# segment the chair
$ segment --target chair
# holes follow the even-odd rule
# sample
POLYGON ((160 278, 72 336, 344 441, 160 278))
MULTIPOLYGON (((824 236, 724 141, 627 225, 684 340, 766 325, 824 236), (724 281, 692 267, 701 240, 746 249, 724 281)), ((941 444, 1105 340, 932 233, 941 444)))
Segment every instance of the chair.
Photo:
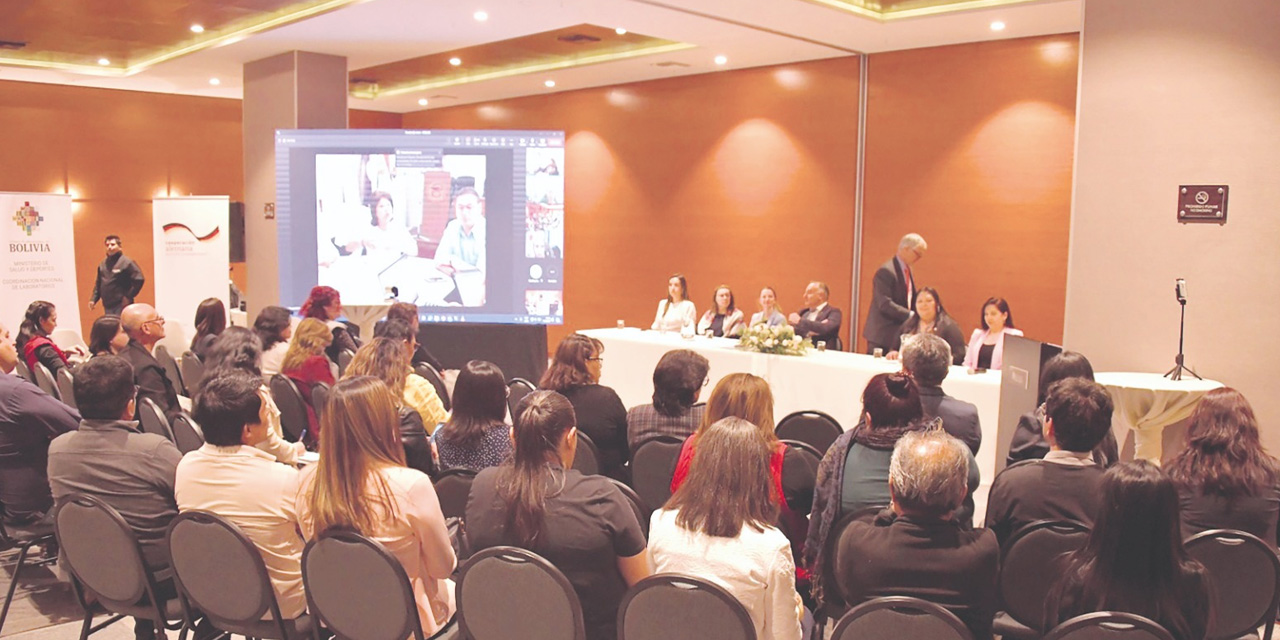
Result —
POLYGON ((87 346, 78 332, 72 329, 56 328, 49 336, 51 341, 60 349, 65 352, 69 352, 79 349, 85 353, 89 352, 87 346))
POLYGON ((431 383, 440 399, 446 411, 451 411, 451 400, 446 386, 439 372, 429 364, 424 362, 419 362, 414 368, 416 373, 431 383))
POLYGON ((74 409, 78 409, 75 399, 73 386, 74 378, 70 366, 59 369, 56 379, 56 385, 58 389, 60 399, 66 404, 74 409))
POLYGON ((643 502, 637 493, 630 487, 624 483, 614 478, 607 478, 628 500, 646 538, 648 538, 651 511, 647 510, 643 502))
POLYGON ((32 371, 36 385, 43 391, 56 399, 61 400, 60 392, 49 369, 42 363, 36 362, 35 367, 32 371))
POLYGON ((330 392, 329 385, 322 383, 316 383, 312 386, 311 397, 311 404, 312 408, 315 413, 317 421, 320 419, 326 407, 330 392))
POLYGON ((517 377, 511 379, 508 383, 509 392, 507 400, 510 415, 514 424, 517 417, 517 409, 521 400, 527 395, 536 390, 536 386, 532 383, 525 379, 517 377))
POLYGON ((647 510, 651 512, 661 507, 671 496, 671 483, 683 443, 682 439, 672 436, 659 436, 642 442, 634 452, 631 463, 632 479, 631 485, 644 502, 647 510))
POLYGON ((585 640, 586 636, 581 605, 573 587, 560 571, 543 558, 523 549, 499 546, 487 549, 472 556, 461 568, 456 586, 458 620, 465 637, 471 640, 507 640, 513 638, 528 640, 585 640))
POLYGON ((442 512, 445 518, 455 517, 460 518, 465 518, 465 509, 471 486, 477 473, 469 469, 455 468, 440 473, 438 478, 434 480, 433 484, 439 500, 442 512))
POLYGON ((811 445, 803 442, 790 440, 780 440, 787 447, 782 472, 782 486, 786 488, 785 498, 792 509, 806 514, 812 509, 813 495, 816 487, 817 473, 823 454, 811 445))
MULTIPOLYGON (((414 595, 408 576, 397 558, 379 543, 355 532, 339 529, 330 529, 308 544, 302 555, 302 573, 309 610, 324 627, 336 633, 337 637, 364 640, 425 640, 414 595)), ((451 627, 447 625, 442 633, 451 627)))
POLYGON ((150 398, 142 398, 137 404, 137 415, 142 432, 163 436, 171 442, 176 442, 172 429, 166 416, 150 398))
POLYGON ((571 467, 584 475, 596 475, 600 473, 599 450, 589 436, 580 430, 577 433, 577 446, 574 459, 571 467))
POLYGON ((0 632, 2 632, 23 568, 28 567, 44 566, 55 562, 56 558, 37 558, 27 562, 32 545, 46 545, 55 540, 53 525, 39 522, 23 526, 5 525, 0 521, 0 550, 19 549, 18 554, 3 607, 0 611, 0 632))
POLYGON ((338 354, 338 366, 339 374, 338 378, 341 379, 345 373, 346 369, 354 358, 354 352, 349 349, 345 349, 338 354))
POLYGON ((276 595, 260 552, 236 525, 215 514, 202 511, 187 511, 177 516, 169 525, 167 535, 175 581, 188 626, 195 627, 195 617, 201 612, 209 622, 222 631, 260 639, 285 640, 310 638, 312 619, 304 614, 294 619, 283 619, 276 595), (271 618, 263 619, 268 612, 271 618))
POLYGON ((202 430, 189 415, 184 412, 175 418, 170 425, 174 438, 174 442, 181 453, 185 454, 200 448, 205 442, 202 430))
POLYGON ((657 574, 646 578, 635 584, 623 598, 618 611, 618 640, 756 640, 755 626, 744 606, 727 590, 704 579, 678 574, 657 574))
POLYGON ((1045 605, 1052 587, 1061 573, 1057 562, 1063 555, 1081 549, 1089 537, 1089 527, 1081 523, 1067 520, 1032 522, 1018 531, 1005 543, 1000 564, 1000 591, 1002 606, 1007 616, 996 616, 993 629, 996 634, 1013 638, 1038 638, 1046 631, 1042 629, 1045 605))
POLYGON ((187 629, 179 600, 164 593, 153 570, 145 564, 136 535, 115 509, 96 497, 81 493, 73 493, 60 500, 54 511, 55 532, 65 566, 72 576, 73 589, 85 614, 80 635, 81 640, 127 616, 151 620, 166 629, 180 631, 178 640, 186 640, 187 629), (95 602, 113 616, 97 626, 92 625, 95 602))
POLYGON ((898 640, 904 638, 927 638, 931 640, 973 640, 972 633, 957 616, 939 605, 916 598, 901 596, 874 598, 855 607, 839 619, 832 636, 832 640, 898 640))
POLYGON ((35 384, 35 380, 30 370, 20 355, 15 366, 15 372, 24 379, 35 384))
POLYGON ((1158 624, 1144 617, 1133 614, 1116 612, 1096 612, 1075 617, 1062 623, 1045 636, 1045 640, 1173 640, 1172 635, 1158 624))
POLYGON ((305 401, 293 380, 282 374, 276 374, 270 380, 269 387, 272 397, 281 413, 281 426, 287 441, 296 442, 302 439, 308 427, 308 421, 305 401))
POLYGON ((1224 640, 1250 634, 1265 625, 1262 640, 1268 640, 1272 637, 1280 595, 1277 586, 1280 575, 1280 560, 1273 549, 1260 539, 1250 534, 1240 531, 1218 529, 1203 532, 1189 538, 1185 543, 1186 553, 1206 567, 1211 578, 1211 609, 1213 613, 1207 635, 1208 640, 1224 640))
POLYGON ((837 438, 843 433, 843 429, 837 421, 828 414, 818 411, 798 411, 787 415, 775 426, 775 433, 779 439, 803 442, 813 446, 819 453, 820 458, 837 438))
POLYGON ((830 348, 835 351, 844 351, 842 339, 837 335, 834 341, 834 344, 830 345, 830 348))
POLYGON ((168 350, 164 345, 156 345, 153 352, 154 357, 164 370, 166 375, 173 387, 179 395, 188 396, 194 395, 194 391, 189 391, 185 385, 179 369, 178 364, 168 350))
POLYGON ((838 619, 849 611, 849 606, 836 580, 837 552, 839 541, 847 528, 852 522, 872 520, 884 507, 873 506, 844 514, 832 524, 824 543, 824 553, 820 576, 812 576, 816 580, 821 577, 823 588, 823 599, 814 611, 817 637, 822 637, 828 621, 838 619))
POLYGON ((193 352, 188 350, 181 355, 181 376, 190 394, 195 395, 199 391, 202 386, 205 365, 197 355, 193 352))

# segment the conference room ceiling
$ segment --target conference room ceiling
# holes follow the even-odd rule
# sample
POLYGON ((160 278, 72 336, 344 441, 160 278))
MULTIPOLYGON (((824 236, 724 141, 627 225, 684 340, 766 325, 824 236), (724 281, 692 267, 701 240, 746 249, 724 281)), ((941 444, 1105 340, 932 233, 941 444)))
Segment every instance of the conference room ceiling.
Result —
POLYGON ((382 111, 404 112, 638 81, 911 48, 1079 31, 1082 0, 0 0, 0 79, 240 99, 244 63, 294 50, 346 56, 350 73, 350 107, 382 111))

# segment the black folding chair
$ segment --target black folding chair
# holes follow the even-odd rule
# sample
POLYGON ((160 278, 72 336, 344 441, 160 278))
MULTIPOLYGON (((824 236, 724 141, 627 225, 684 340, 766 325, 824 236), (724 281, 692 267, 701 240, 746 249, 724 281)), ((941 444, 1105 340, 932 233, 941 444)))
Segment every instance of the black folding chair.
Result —
POLYGON ((35 380, 31 371, 28 367, 23 359, 20 356, 17 362, 16 361, 15 370, 19 376, 28 381, 35 383, 35 380))
POLYGON ((424 362, 419 362, 414 368, 416 373, 431 383, 440 399, 446 411, 451 411, 451 400, 446 386, 439 372, 429 364, 424 362))
POLYGON ((205 442, 202 429, 190 416, 183 412, 169 424, 174 437, 174 443, 183 454, 199 449, 205 442))
POLYGON ((630 487, 624 483, 614 478, 607 478, 628 500, 647 540, 649 529, 651 512, 646 510, 644 503, 636 492, 630 487))
POLYGON ((817 449, 820 458, 826 451, 843 432, 842 426, 832 417, 820 411, 799 411, 786 415, 775 427, 775 433, 779 439, 797 441, 806 443, 817 449))
POLYGON ((898 640, 904 638, 938 640, 973 640, 972 633, 956 615, 937 604, 916 598, 901 596, 875 598, 851 609, 838 621, 831 640, 898 640))
POLYGON ((1266 626, 1261 640, 1270 640, 1273 633, 1280 593, 1276 590, 1280 575, 1280 559, 1269 545, 1257 537, 1242 531, 1218 529, 1203 532, 1188 539, 1185 544, 1187 553, 1206 567, 1211 578, 1211 609, 1213 613, 1207 635, 1208 640, 1228 640, 1250 634, 1260 627, 1266 626))
POLYGON ((73 387, 74 377, 70 367, 66 367, 59 369, 56 378, 56 384, 61 401, 74 409, 78 409, 75 399, 73 387))
POLYGON ((546 560, 529 551, 513 547, 493 547, 474 554, 461 568, 456 586, 458 618, 463 634, 471 640, 508 640, 515 637, 530 640, 586 640, 582 609, 577 594, 565 576, 546 560))
POLYGON ((337 362, 339 373, 339 378, 340 380, 345 373, 346 369, 354 358, 354 352, 349 349, 345 349, 339 353, 337 362))
POLYGON ((37 545, 45 546, 55 540, 53 524, 36 522, 28 525, 5 525, 0 521, 0 550, 19 549, 8 589, 0 615, 0 633, 2 631, 24 567, 46 566, 55 562, 56 557, 36 558, 28 562, 31 547, 37 545))
POLYGON ((316 383, 312 386, 311 397, 311 404, 312 408, 315 413, 317 421, 321 418, 326 408, 330 392, 329 385, 322 383, 316 383))
POLYGON ((836 579, 836 568, 838 564, 837 553, 840 539, 850 524, 856 521, 871 521, 885 507, 879 506, 871 506, 841 515, 829 528, 827 537, 823 542, 823 562, 817 574, 812 576, 813 581, 821 581, 823 596, 814 613, 817 637, 823 637, 828 621, 840 619, 849 610, 850 606, 836 579))
POLYGON ((527 395, 536 390, 536 386, 527 380, 522 378, 517 377, 511 379, 508 383, 509 392, 507 400, 509 413, 512 420, 512 424, 515 424, 517 417, 517 409, 521 400, 527 395))
POLYGON ((49 369, 42 363, 36 361, 34 370, 32 371, 36 385, 47 394, 56 399, 61 400, 60 391, 49 369))
POLYGON ((1002 553, 1000 572, 1000 596, 1004 615, 997 615, 992 628, 996 634, 1010 638, 1039 638, 1047 629, 1043 629, 1045 605, 1050 591, 1061 574, 1061 567, 1065 555, 1082 548, 1088 539, 1090 528, 1082 523, 1067 520, 1051 521, 1032 522, 1018 530, 1006 543, 1002 553))
POLYGON ((580 429, 577 433, 577 446, 574 459, 571 467, 585 475, 596 475, 600 473, 599 451, 593 441, 580 429))
POLYGON ((202 385, 204 374, 204 364, 194 352, 188 350, 183 353, 181 357, 181 375, 189 393, 195 395, 200 389, 202 385))
POLYGON ((455 468, 442 472, 433 482, 440 504, 443 515, 447 518, 453 517, 465 518, 466 505, 472 483, 476 475, 475 471, 463 468, 455 468))
POLYGON ((1144 617, 1133 614, 1117 612, 1096 612, 1075 617, 1060 624, 1045 636, 1045 640, 1173 640, 1172 634, 1158 624, 1144 617))
POLYGON ((164 345, 157 345, 153 351, 153 355, 164 370, 166 375, 173 387, 179 395, 188 396, 194 395, 194 391, 189 391, 185 385, 178 364, 168 350, 164 345))
POLYGON ((675 574, 657 574, 646 578, 634 585, 623 598, 618 613, 618 640, 756 640, 755 626, 744 606, 724 588, 697 577, 675 574))
POLYGON ((305 401, 293 380, 282 374, 276 374, 271 379, 269 385, 271 395, 281 413, 281 426, 286 439, 292 442, 297 442, 303 438, 309 425, 308 421, 305 401))
POLYGON ((145 433, 150 433, 162 436, 172 442, 177 442, 171 427, 166 416, 150 398, 142 398, 137 404, 137 415, 141 429, 145 433))
POLYGON ((649 512, 661 508, 671 496, 671 484, 684 440, 673 436, 659 436, 642 442, 636 449, 632 457, 631 466, 631 484, 644 503, 649 512))

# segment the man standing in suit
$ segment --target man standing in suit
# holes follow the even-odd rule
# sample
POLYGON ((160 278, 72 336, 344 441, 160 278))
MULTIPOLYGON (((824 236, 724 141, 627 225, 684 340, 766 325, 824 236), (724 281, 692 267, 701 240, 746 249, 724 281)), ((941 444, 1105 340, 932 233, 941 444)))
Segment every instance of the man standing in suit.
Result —
POLYGON ((949 371, 952 360, 950 345, 939 335, 923 333, 913 336, 904 336, 901 352, 903 369, 916 380, 924 414, 927 419, 941 418, 943 430, 963 442, 976 456, 980 447, 982 436, 978 411, 975 405, 946 395, 941 386, 949 371))
POLYGON ((141 270, 135 262, 122 253, 122 244, 119 236, 110 235, 105 238, 106 257, 98 267, 93 292, 89 304, 91 310, 95 308, 100 299, 103 304, 105 315, 120 315, 124 307, 133 303, 144 284, 145 278, 141 270))
POLYGON ((912 314, 915 295, 917 291, 912 274, 911 267, 921 259, 927 250, 927 243, 919 234, 909 233, 900 240, 895 257, 880 266, 873 277, 871 302, 862 335, 868 342, 867 353, 873 353, 876 348, 881 348, 885 354, 891 351, 901 326, 912 314))
POLYGON ((837 342, 842 320, 841 311, 829 305, 829 288, 824 282, 814 281, 807 286, 804 296, 806 308, 789 315, 788 321, 794 328, 796 333, 813 341, 815 345, 819 342, 825 342, 828 348, 837 349, 837 342))

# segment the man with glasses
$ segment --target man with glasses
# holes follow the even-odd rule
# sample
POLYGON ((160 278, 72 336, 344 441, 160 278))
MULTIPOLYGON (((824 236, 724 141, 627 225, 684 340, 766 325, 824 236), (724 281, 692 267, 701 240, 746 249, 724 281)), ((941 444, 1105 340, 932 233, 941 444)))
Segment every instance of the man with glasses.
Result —
POLYGON ((177 394, 164 369, 151 353, 155 344, 165 337, 165 321, 152 306, 140 303, 126 306, 121 314, 121 325, 130 339, 129 345, 119 355, 129 361, 133 368, 135 383, 139 389, 137 400, 140 404, 143 399, 151 399, 171 422, 181 411, 177 394))
POLYGON ((902 324, 911 317, 917 290, 911 269, 924 255, 928 247, 926 242, 919 234, 909 233, 900 240, 895 256, 877 269, 873 279, 871 302, 862 334, 867 341, 867 353, 873 353, 877 348, 886 353, 891 351, 902 324))

